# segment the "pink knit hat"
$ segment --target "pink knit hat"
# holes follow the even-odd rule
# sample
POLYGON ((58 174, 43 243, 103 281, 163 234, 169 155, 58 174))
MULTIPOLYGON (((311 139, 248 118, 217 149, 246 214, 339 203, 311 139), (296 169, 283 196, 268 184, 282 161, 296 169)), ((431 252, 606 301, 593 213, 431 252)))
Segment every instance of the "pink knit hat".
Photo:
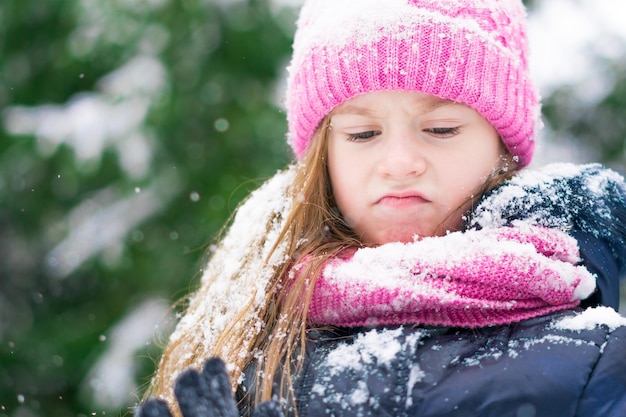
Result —
POLYGON ((520 0, 307 0, 303 6, 297 25, 287 87, 288 139, 298 159, 303 156, 317 127, 325 115, 345 101, 360 94, 383 90, 418 91, 469 105, 493 125, 512 154, 518 157, 522 166, 530 164, 535 144, 535 128, 538 124, 540 108, 538 96, 530 78, 527 59, 526 13, 520 0))

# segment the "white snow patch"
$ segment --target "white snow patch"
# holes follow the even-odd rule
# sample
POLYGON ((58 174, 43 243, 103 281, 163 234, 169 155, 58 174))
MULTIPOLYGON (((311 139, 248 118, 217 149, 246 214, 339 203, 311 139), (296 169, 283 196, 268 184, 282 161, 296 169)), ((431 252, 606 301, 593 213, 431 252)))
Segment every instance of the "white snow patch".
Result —
POLYGON ((150 56, 136 56, 122 66, 101 79, 98 84, 100 91, 76 93, 67 103, 35 106, 11 106, 4 110, 3 120, 9 133, 17 135, 21 134, 37 136, 38 151, 45 156, 53 154, 59 146, 64 144, 71 148, 81 166, 90 167, 98 164, 106 149, 111 148, 117 152, 123 170, 133 178, 139 179, 147 176, 152 161, 154 141, 153 134, 144 127, 149 110, 165 90, 166 84, 166 70, 160 61, 150 56))
POLYGON ((156 299, 149 299, 140 304, 128 314, 108 332, 107 336, 102 336, 101 341, 107 340, 108 347, 88 373, 82 386, 82 395, 89 397, 93 403, 107 410, 114 410, 134 400, 133 395, 138 394, 138 387, 135 382, 136 362, 136 352, 150 342, 156 333, 166 334, 171 330, 172 320, 168 315, 169 309, 168 303, 164 300, 156 299))
POLYGON ((579 0, 551 0, 538 2, 528 20, 528 31, 531 56, 530 60, 532 71, 544 95, 548 95, 561 85, 581 85, 581 93, 578 98, 587 102, 595 102, 605 94, 612 81, 604 77, 598 77, 598 58, 614 59, 623 55, 626 48, 626 28, 623 24, 623 17, 626 13, 626 3, 613 1, 579 0))
POLYGON ((365 382, 366 381, 358 381, 356 389, 352 393, 349 398, 350 398, 350 403, 356 405, 360 404, 364 404, 368 401, 369 397, 369 391, 365 382))
POLYGON ((414 387, 416 383, 422 380, 426 375, 417 364, 412 364, 411 367, 409 377, 407 384, 406 407, 408 408, 413 405, 413 397, 412 392, 414 387))
POLYGON ((602 325, 606 326, 612 331, 619 327, 626 326, 626 318, 610 307, 600 306, 601 307, 589 308, 574 316, 560 319, 553 324, 554 328, 568 330, 580 331, 585 330, 590 330, 602 325))
MULTIPOLYGON (((422 336, 422 332, 416 332, 407 336, 403 344, 399 341, 404 329, 401 327, 393 330, 385 329, 381 331, 373 329, 365 333, 359 334, 353 343, 339 346, 331 352, 330 352, 324 365, 329 367, 332 375, 348 369, 359 371, 363 369, 364 365, 376 364, 380 366, 388 367, 402 349, 414 349, 422 336)), ((411 371, 417 376, 419 369, 411 371)))
POLYGON ((376 363, 382 365, 388 365, 396 356, 401 349, 401 345, 398 338, 402 331, 401 327, 399 329, 380 332, 373 330, 358 336, 354 343, 342 345, 329 353, 326 364, 331 367, 331 374, 335 374, 346 369, 351 369, 358 370, 362 369, 364 364, 369 364, 376 363))

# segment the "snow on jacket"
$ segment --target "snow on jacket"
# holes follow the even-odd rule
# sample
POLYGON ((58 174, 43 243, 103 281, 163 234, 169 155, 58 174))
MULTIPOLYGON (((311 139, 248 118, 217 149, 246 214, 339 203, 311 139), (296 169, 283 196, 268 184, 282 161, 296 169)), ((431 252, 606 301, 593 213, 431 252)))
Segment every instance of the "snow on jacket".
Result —
MULTIPOLYGON (((597 291, 576 308, 508 324, 477 328, 414 325, 338 328, 331 330, 310 330, 304 366, 294 385, 299 416, 485 416, 512 417, 597 416, 626 417, 626 319, 615 312, 619 302, 619 281, 626 266, 626 189, 621 176, 598 165, 553 164, 540 170, 526 170, 484 197, 468 219, 467 228, 472 229, 528 224, 560 229, 577 239, 583 263, 597 278, 597 291)), ((251 397, 252 364, 239 391, 242 410, 246 410, 246 399, 251 397)))

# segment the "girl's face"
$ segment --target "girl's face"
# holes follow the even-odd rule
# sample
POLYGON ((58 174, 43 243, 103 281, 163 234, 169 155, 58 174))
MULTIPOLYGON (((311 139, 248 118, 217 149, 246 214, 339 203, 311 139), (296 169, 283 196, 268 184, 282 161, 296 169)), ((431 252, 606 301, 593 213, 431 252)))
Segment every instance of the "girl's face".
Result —
POLYGON ((381 91, 358 96, 343 103, 331 113, 328 143, 328 166, 336 203, 345 220, 367 245, 377 245, 396 241, 407 242, 424 237, 444 235, 446 231, 458 229, 462 223, 462 215, 469 209, 470 197, 479 192, 505 152, 497 132, 481 115, 468 106, 417 92, 381 91))

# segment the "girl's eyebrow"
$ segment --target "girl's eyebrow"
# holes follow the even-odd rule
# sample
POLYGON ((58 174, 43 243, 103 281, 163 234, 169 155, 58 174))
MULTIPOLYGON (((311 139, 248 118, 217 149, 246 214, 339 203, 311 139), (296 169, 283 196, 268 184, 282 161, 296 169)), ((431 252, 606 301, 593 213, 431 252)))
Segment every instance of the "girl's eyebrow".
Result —
MULTIPOLYGON (((377 113, 369 108, 351 104, 346 104, 336 109, 331 112, 331 116, 346 114, 353 114, 367 116, 373 116, 377 113)), ((416 103, 414 107, 419 109, 419 113, 424 114, 429 113, 439 108, 450 105, 459 104, 452 101, 443 99, 435 98, 425 102, 416 103)))
POLYGON ((458 104, 452 101, 443 99, 436 98, 423 105, 422 109, 422 113, 429 113, 435 110, 446 106, 458 104))
POLYGON ((331 116, 347 114, 355 114, 359 115, 370 116, 375 115, 376 112, 368 108, 364 107, 347 104, 331 112, 331 116))

